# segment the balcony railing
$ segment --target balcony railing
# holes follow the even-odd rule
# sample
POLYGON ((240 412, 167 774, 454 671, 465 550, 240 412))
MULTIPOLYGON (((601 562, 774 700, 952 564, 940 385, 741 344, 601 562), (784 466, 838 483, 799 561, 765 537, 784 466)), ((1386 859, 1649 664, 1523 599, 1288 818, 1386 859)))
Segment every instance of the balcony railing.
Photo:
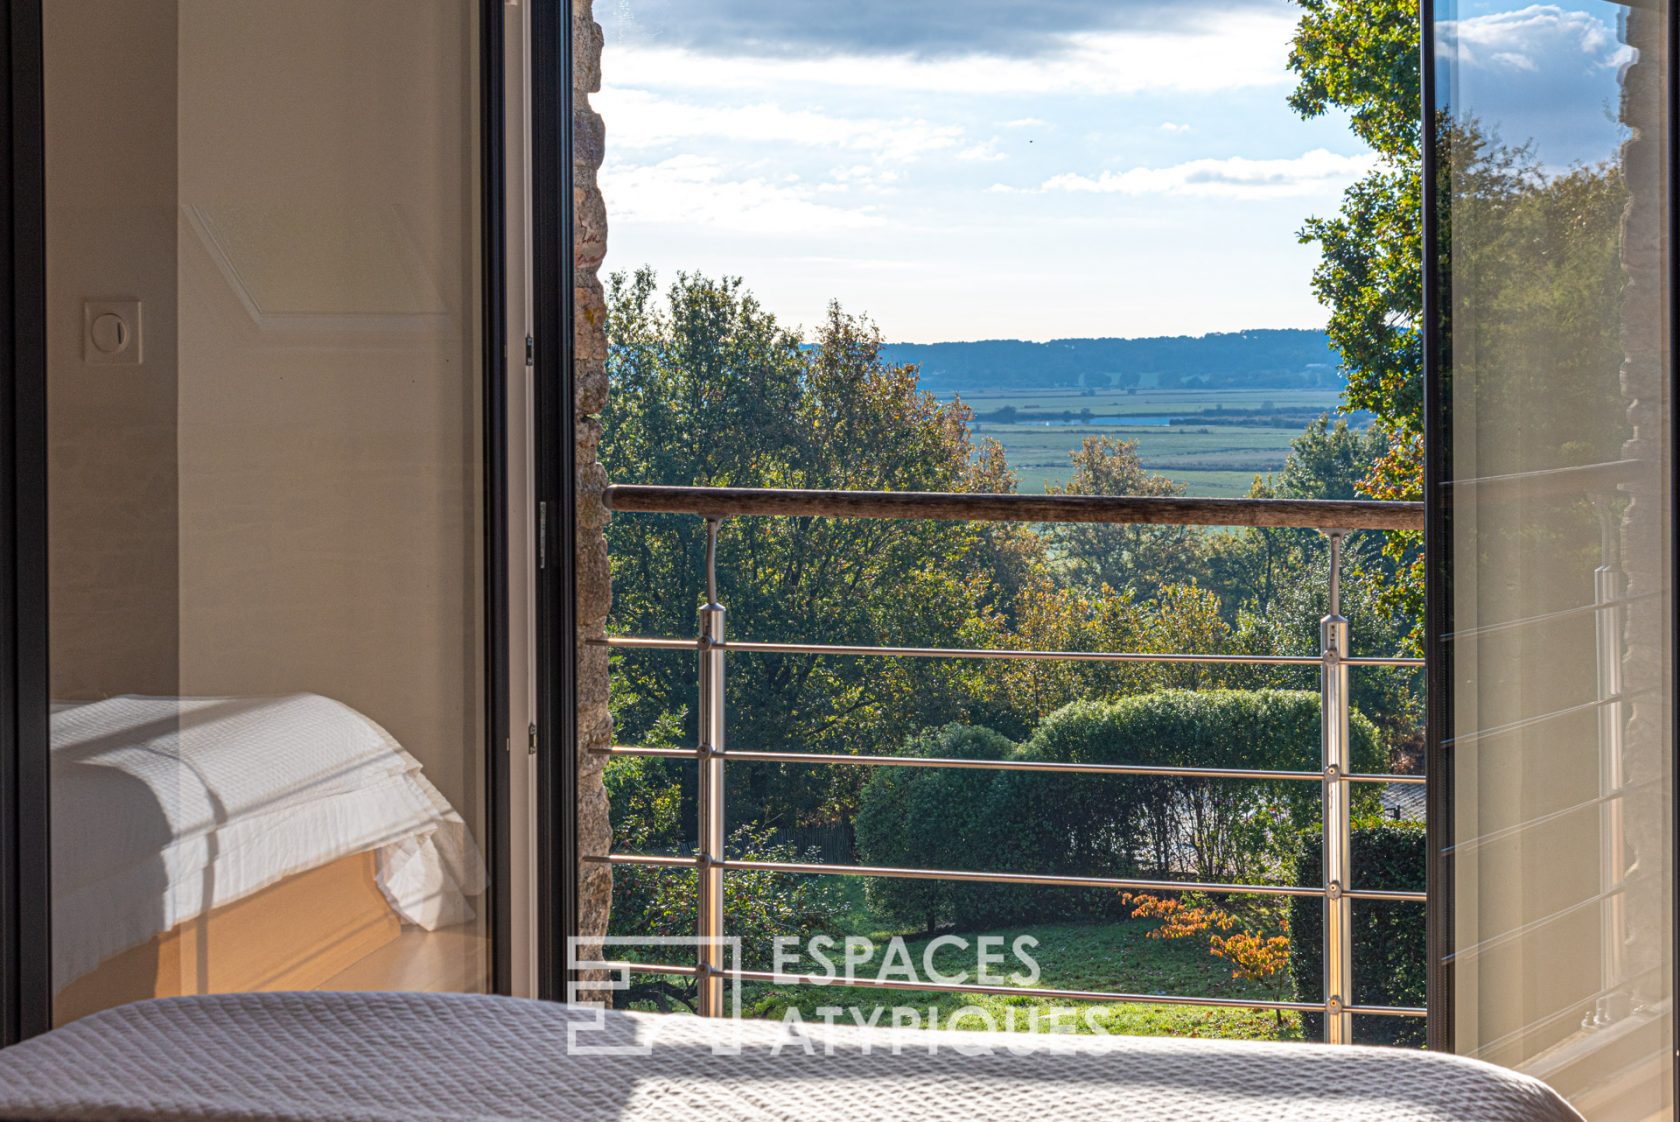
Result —
POLYGON ((606 488, 606 506, 617 512, 691 515, 706 520, 705 601, 695 637, 611 637, 595 641, 618 649, 695 650, 699 657, 699 740, 696 749, 613 745, 606 754, 695 760, 699 768, 699 853, 694 857, 620 853, 584 858, 610 864, 695 868, 698 872, 698 961, 692 964, 611 962, 610 969, 697 978, 701 1015, 722 1016, 725 979, 829 984, 1076 1001, 1192 1005, 1322 1013, 1329 1043, 1351 1043, 1353 1015, 1425 1017, 1424 1007, 1353 1004, 1352 902, 1424 902, 1426 893, 1353 886, 1351 862, 1352 784, 1423 784, 1424 776, 1352 772, 1349 739, 1351 670, 1375 667, 1420 667, 1421 658, 1352 655, 1348 622, 1340 613, 1342 542, 1350 532, 1422 529, 1423 504, 1393 502, 1102 497, 792 490, 621 485, 606 488), (786 516, 1045 523, 1068 522, 1297 528, 1320 531, 1329 541, 1328 610, 1320 625, 1319 653, 1313 656, 899 647, 728 640, 717 588, 717 540, 725 518, 786 516), (724 968, 724 877, 733 869, 793 874, 931 879, 989 884, 1314 897, 1324 901, 1323 1001, 1289 1001, 882 980, 877 978, 810 976, 724 968), (725 854, 725 768, 731 762, 853 767, 975 768, 1023 772, 1303 782, 1320 784, 1323 828, 1323 883, 1308 885, 1235 884, 1096 876, 1052 875, 731 859, 725 854), (1322 696, 1321 769, 1302 771, 854 755, 727 749, 724 677, 730 653, 953 659, 1049 660, 1316 667, 1322 696))

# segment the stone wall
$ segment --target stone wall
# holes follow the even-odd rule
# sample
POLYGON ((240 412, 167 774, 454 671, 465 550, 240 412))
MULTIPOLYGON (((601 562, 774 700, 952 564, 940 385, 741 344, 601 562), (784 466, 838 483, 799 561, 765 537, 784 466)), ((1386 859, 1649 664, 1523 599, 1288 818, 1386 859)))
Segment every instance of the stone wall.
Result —
MULTIPOLYGON (((601 498, 607 474, 596 458, 601 429, 599 416, 607 397, 605 299, 598 273, 606 248, 606 215, 597 175, 604 153, 604 122, 589 106, 589 95, 599 90, 602 32, 592 16, 592 0, 573 0, 573 50, 575 379, 577 510, 576 537, 578 656, 578 842, 580 856, 606 854, 611 841, 607 799, 602 782, 603 757, 591 751, 611 745, 612 726, 608 703, 608 665, 606 648, 584 642, 603 635, 612 596, 604 528, 609 516, 601 498)), ((578 933, 585 937, 605 934, 611 905, 612 879, 609 866, 584 862, 578 869, 578 933)))

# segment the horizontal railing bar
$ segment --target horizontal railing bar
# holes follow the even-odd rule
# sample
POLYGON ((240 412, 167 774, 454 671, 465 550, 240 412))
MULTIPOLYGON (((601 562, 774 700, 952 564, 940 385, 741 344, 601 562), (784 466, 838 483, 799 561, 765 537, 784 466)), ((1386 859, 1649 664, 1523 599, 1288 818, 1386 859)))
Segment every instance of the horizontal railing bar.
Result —
POLYGON ((603 501, 609 509, 622 512, 687 514, 711 518, 735 516, 824 517, 1038 523, 1087 523, 1282 527, 1353 530, 1422 530, 1423 503, 1350 500, 1228 499, 1180 497, 1138 497, 706 487, 618 484, 604 488, 603 501))
POLYGON ((614 745, 608 748, 594 748, 587 750, 594 755, 647 757, 665 759, 686 759, 691 760, 700 758, 701 752, 696 748, 643 746, 631 745, 614 745))
POLYGON ((1057 989, 980 983, 938 983, 837 974, 833 976, 802 974, 779 974, 773 971, 743 969, 730 974, 747 981, 759 981, 785 985, 832 985, 890 990, 1038 998, 1050 1000, 1227 1007, 1277 1011, 1322 1012, 1326 1006, 1322 1003, 1268 1001, 1264 999, 1242 999, 1057 989))
MULTIPOLYGON (((974 983, 935 983, 863 976, 791 974, 760 970, 724 970, 724 977, 786 985, 838 985, 889 990, 1027 997, 1051 1000, 1247 1008, 1271 1011, 1324 1012, 1325 1003, 1272 1001, 1263 999, 1246 999, 1073 990, 974 983)), ((682 967, 620 960, 586 964, 592 970, 695 976, 701 972, 697 966, 682 967)), ((1360 1015, 1426 1017, 1428 1011, 1421 1007, 1397 1006, 1346 1006, 1348 1012, 1360 1015)))
MULTIPOLYGON (((976 983, 935 983, 863 976, 794 974, 744 968, 722 971, 724 978, 787 985, 833 985, 892 990, 1026 997, 1074 1001, 1191 1005, 1321 1013, 1326 1007, 1323 1003, 1270 1001, 1263 999, 1212 998, 1075 990, 976 983)), ((646 973, 699 974, 699 968, 673 969, 659 965, 620 960, 585 964, 591 969, 646 973)))
MULTIPOLYGON (((1327 893, 1323 887, 1231 884, 1109 877, 999 873, 991 872, 728 859, 716 864, 726 870, 761 871, 803 875, 835 875, 1058 887, 1172 891, 1226 894, 1322 897, 1327 893)), ((594 863, 699 867, 701 859, 633 854, 586 855, 582 860, 594 863)))
POLYGON ((1472 853, 1478 849, 1519 835, 1529 830, 1539 828, 1572 815, 1597 808, 1608 802, 1623 798, 1656 785, 1661 781, 1654 779, 1646 779, 1602 794, 1462 841, 1446 845, 1442 850, 1443 855, 1449 856, 1472 853))
MULTIPOLYGON (((723 869, 772 872, 803 875, 836 875, 1079 888, 1103 888, 1243 895, 1322 897, 1328 893, 1324 887, 1237 884, 1105 877, 1086 877, 1058 874, 1030 874, 754 860, 727 859, 717 863, 723 869)), ((586 855, 582 860, 594 863, 696 868, 702 864, 701 858, 635 854, 586 855)), ((1424 892, 1350 889, 1341 893, 1348 898, 1385 902, 1419 902, 1427 900, 1424 892)))
POLYGON ((609 971, 631 971, 643 973, 696 977, 701 975, 704 971, 699 965, 689 965, 683 966, 665 963, 645 963, 626 960, 596 961, 576 963, 578 969, 604 972, 609 971))
POLYGON ((581 858, 584 862, 662 867, 695 868, 701 864, 700 857, 694 856, 644 854, 631 854, 586 855, 581 858))
POLYGON ((1614 694, 1545 713, 1533 715, 1483 729, 1474 730, 1441 740, 1444 747, 1470 744, 1519 731, 1555 720, 1595 710, 1606 705, 1623 703, 1631 700, 1643 691, 1632 691, 1614 694))
MULTIPOLYGON (((1140 765, 927 757, 875 756, 740 750, 731 749, 722 754, 731 762, 812 764, 972 769, 1023 772, 1133 776, 1238 779, 1258 781, 1323 781, 1322 773, 1284 770, 1159 767, 1140 765)), ((639 750, 623 754, 642 754, 639 750)))
POLYGON ((732 641, 724 645, 726 649, 746 653, 772 653, 859 657, 911 657, 1042 661, 1048 660, 1149 663, 1322 666, 1322 659, 1314 656, 1262 655, 1225 655, 1177 653, 1113 652, 1031 650, 999 648, 940 648, 732 641))
POLYGON ((1588 909, 1597 907, 1607 900, 1628 891, 1628 885, 1624 883, 1495 935, 1479 941, 1471 946, 1446 954, 1442 960, 1449 963, 1478 958, 1483 954, 1521 939, 1544 927, 1588 909))
MULTIPOLYGON (((1027 650, 1002 648, 938 648, 740 641, 711 644, 710 649, 748 653, 800 654, 848 657, 911 657, 1039 661, 1079 661, 1321 667, 1324 660, 1317 656, 1295 655, 1227 655, 1174 653, 1027 650)), ((590 644, 622 649, 649 649, 698 650, 702 643, 697 639, 609 636, 587 640, 590 644)), ((1423 667, 1424 659, 1396 656, 1344 657, 1342 664, 1355 667, 1423 667)))
POLYGON ((583 641, 587 644, 618 649, 676 650, 699 650, 702 642, 697 638, 670 638, 627 636, 591 637, 583 641))
POLYGON ((1612 608, 1629 605, 1663 596, 1662 592, 1648 592, 1636 595, 1610 598, 1602 602, 1578 605, 1573 607, 1444 633, 1442 639, 1450 641, 1478 638, 1530 626, 1535 626, 1564 619, 1594 614, 1612 608))
POLYGON ((1341 777, 1347 782, 1379 783, 1389 785, 1427 785, 1428 777, 1423 775, 1388 773, 1351 773, 1341 777))
POLYGON ((1637 477, 1638 470, 1644 465, 1641 461, 1627 459, 1593 464, 1562 467, 1445 482, 1443 491, 1449 505, 1466 500, 1489 501, 1543 497, 1570 497, 1586 493, 1603 492, 1637 477))
POLYGON ((1343 891, 1342 895, 1350 899, 1378 902, 1427 902, 1427 893, 1423 891, 1397 890, 1368 890, 1348 889, 1343 891))
MULTIPOLYGON (((751 763, 780 763, 828 765, 887 766, 1105 775, 1234 779, 1257 781, 1323 781, 1323 772, 1227 768, 1176 767, 1120 764, 903 756, 861 755, 784 751, 761 751, 730 749, 721 753, 728 761, 751 763)), ((615 745, 606 749, 592 749, 596 754, 674 759, 699 759, 700 749, 615 745)), ((1348 782, 1422 784, 1428 781, 1422 776, 1355 773, 1339 777, 1348 782)))

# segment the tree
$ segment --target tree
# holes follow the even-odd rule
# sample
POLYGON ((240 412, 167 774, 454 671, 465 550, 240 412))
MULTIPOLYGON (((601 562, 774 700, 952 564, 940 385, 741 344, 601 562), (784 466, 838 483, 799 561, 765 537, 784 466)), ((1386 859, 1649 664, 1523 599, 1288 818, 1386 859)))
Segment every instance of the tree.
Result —
MULTIPOLYGON (((1056 525, 1050 532, 1051 543, 1071 582, 1089 590, 1107 587, 1147 600, 1163 585, 1192 581, 1199 568, 1198 534, 1189 527, 1066 523, 1056 525)), ((1184 485, 1148 471, 1140 461, 1137 442, 1109 436, 1086 436, 1079 448, 1069 453, 1074 469, 1066 484, 1046 486, 1048 494, 1111 496, 1166 497, 1184 494, 1184 485)))
MULTIPOLYGON (((1621 350, 1617 307, 1623 278, 1618 250, 1626 190, 1614 165, 1546 170, 1522 138, 1503 138, 1451 106, 1436 111, 1437 193, 1450 196, 1451 206, 1440 211, 1443 261, 1457 276, 1475 276, 1474 347, 1454 347, 1453 399, 1467 393, 1483 399, 1477 407, 1520 424, 1552 425, 1500 442, 1514 462, 1478 464, 1478 472, 1494 474, 1615 458, 1622 435, 1603 422, 1598 432, 1582 432, 1583 418, 1618 418, 1620 402, 1552 403, 1543 421, 1535 410, 1511 407, 1522 394, 1617 394, 1621 350), (1537 385, 1535 379, 1559 368, 1594 374, 1537 385)), ((1330 311, 1328 332, 1347 376, 1346 408, 1372 411, 1388 447, 1359 485, 1362 492, 1379 499, 1420 499, 1423 473, 1422 216, 1427 202, 1423 179, 1418 0, 1297 0, 1302 12, 1289 62, 1299 79, 1289 104, 1305 118, 1345 109, 1354 132, 1379 157, 1373 170, 1346 190, 1338 215, 1308 219, 1299 236, 1321 248, 1313 289, 1330 311)), ((1399 570, 1386 602, 1412 618, 1411 643, 1421 641, 1423 563, 1416 533, 1388 536, 1388 554, 1399 570)), ((1590 511, 1559 511, 1530 521, 1589 520, 1590 511)))
MULTIPOLYGON (((682 275, 662 294, 651 270, 610 278, 608 368, 614 389, 604 413, 599 459, 617 482, 884 490, 1009 491, 1015 486, 997 447, 971 440, 968 407, 920 393, 915 368, 885 363, 875 327, 833 306, 808 342, 763 310, 739 280, 682 275)), ((1021 552, 1009 533, 962 522, 798 518, 732 519, 720 536, 717 574, 732 636, 764 640, 947 646, 977 617, 1004 618, 996 568, 1021 552)), ((874 751, 962 715, 968 667, 892 660, 737 654, 730 663, 727 689, 731 738, 736 744, 842 752, 874 751)), ((687 516, 619 515, 607 528, 615 595, 611 626, 617 632, 669 636, 693 635, 704 582, 704 525, 687 516)), ((856 769, 754 768, 732 785, 733 815, 788 826, 843 817, 855 802, 856 769)), ((634 743, 666 712, 695 696, 693 657, 634 651, 618 662, 624 703, 614 708, 621 738, 634 743)), ((687 742, 694 743, 693 708, 684 718, 687 742)))
MULTIPOLYGON (((1348 112, 1352 131, 1377 154, 1377 166, 1345 191, 1339 215, 1307 219, 1299 240, 1318 244, 1322 255, 1313 275, 1314 292, 1331 311, 1327 330, 1347 378, 1345 407, 1372 412, 1388 447, 1361 483, 1364 494, 1383 499, 1421 499, 1423 422, 1422 225, 1420 29, 1417 0, 1296 0, 1302 9, 1288 64, 1300 79, 1288 102, 1301 116, 1314 119, 1338 108, 1348 112)), ((1414 620, 1410 643, 1421 643, 1423 571, 1419 534, 1390 533, 1387 549, 1400 568, 1399 578, 1387 593, 1388 602, 1414 620)))

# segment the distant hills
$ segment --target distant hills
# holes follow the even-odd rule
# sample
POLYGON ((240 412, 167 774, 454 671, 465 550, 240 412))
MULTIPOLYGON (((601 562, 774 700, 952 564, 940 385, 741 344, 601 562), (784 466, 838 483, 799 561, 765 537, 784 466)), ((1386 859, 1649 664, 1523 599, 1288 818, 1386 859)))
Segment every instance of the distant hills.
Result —
POLYGON ((1042 343, 1019 340, 995 340, 922 344, 899 343, 883 346, 883 357, 894 364, 914 364, 920 367, 922 388, 940 395, 1009 390, 1140 388, 1265 388, 1342 388, 1337 356, 1322 331, 1294 329, 1259 329, 1190 337, 1060 339, 1042 343))

